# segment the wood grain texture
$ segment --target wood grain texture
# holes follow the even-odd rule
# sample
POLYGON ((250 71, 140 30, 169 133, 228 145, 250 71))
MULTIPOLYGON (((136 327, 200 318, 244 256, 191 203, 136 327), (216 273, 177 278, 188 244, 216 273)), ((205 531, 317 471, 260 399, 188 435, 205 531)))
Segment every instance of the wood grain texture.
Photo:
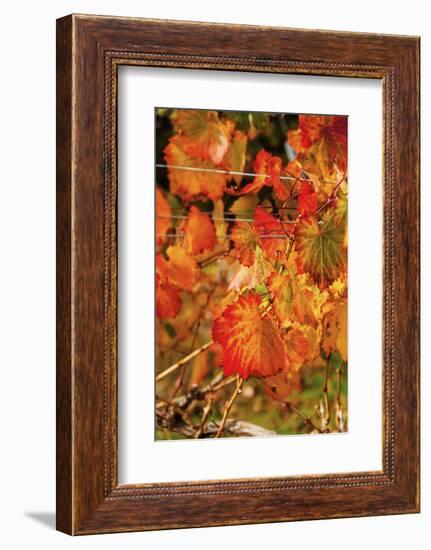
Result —
POLYGON ((419 38, 261 27, 72 15, 58 21, 57 94, 57 274, 57 529, 72 534, 295 520, 415 512, 419 510, 419 72, 419 38), (383 409, 383 471, 260 479, 136 485, 117 485, 117 248, 116 225, 117 174, 117 69, 120 64, 165 67, 379 78, 383 81, 384 121, 384 204, 383 409))
POLYGON ((66 19, 57 22, 57 85, 56 89, 57 111, 57 121, 56 142, 57 152, 56 175, 56 209, 57 213, 56 226, 56 256, 57 260, 56 311, 57 372, 56 383, 56 435, 58 444, 56 450, 57 475, 56 480, 56 515, 57 529, 67 532, 72 532, 73 499, 72 490, 72 397, 71 393, 72 381, 72 350, 71 346, 72 332, 71 317, 72 307, 71 269, 72 255, 71 244, 72 222, 71 184, 72 154, 71 108, 72 102, 72 40, 71 27, 66 19))

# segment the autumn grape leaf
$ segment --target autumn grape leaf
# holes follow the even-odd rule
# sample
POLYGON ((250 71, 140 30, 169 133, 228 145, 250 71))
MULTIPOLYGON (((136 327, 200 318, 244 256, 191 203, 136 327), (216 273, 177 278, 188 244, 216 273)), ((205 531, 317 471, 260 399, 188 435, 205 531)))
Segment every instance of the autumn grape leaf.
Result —
POLYGON ((224 193, 226 182, 226 175, 212 171, 216 169, 215 164, 209 160, 205 161, 199 160, 186 153, 181 137, 175 134, 170 140, 164 151, 165 159, 168 166, 168 172, 171 193, 178 195, 186 200, 193 200, 206 197, 216 200, 220 199, 224 193), (185 168, 191 168, 191 170, 183 169, 185 168), (199 168, 205 169, 202 172, 199 168))
POLYGON ((270 274, 273 270, 273 268, 269 261, 266 259, 260 246, 256 246, 255 251, 255 258, 252 266, 250 267, 240 264, 229 285, 228 290, 234 289, 238 290, 242 290, 246 288, 253 289, 260 285, 264 284, 270 274))
POLYGON ((342 274, 342 276, 337 279, 328 287, 328 291, 333 301, 337 300, 346 296, 347 292, 347 278, 346 274, 342 274))
POLYGON ((234 244, 234 251, 240 263, 246 266, 250 266, 253 265, 255 258, 255 251, 259 236, 251 223, 245 222, 236 222, 231 233, 231 239, 234 244))
POLYGON ((280 179, 282 172, 282 161, 280 157, 273 156, 262 148, 257 154, 253 162, 253 169, 255 174, 256 174, 252 182, 246 185, 240 192, 241 195, 249 193, 258 193, 265 185, 273 188, 276 195, 280 200, 286 200, 288 197, 287 189, 280 179))
POLYGON ((224 204, 222 198, 217 200, 213 201, 213 208, 212 217, 215 229, 216 235, 217 240, 222 244, 226 244, 226 237, 228 225, 225 220, 224 211, 224 204))
POLYGON ((237 217, 238 222, 242 218, 251 218, 253 215, 256 207, 259 202, 259 198, 257 194, 251 193, 238 197, 229 209, 230 212, 234 213, 237 217))
MULTIPOLYGON (((248 139, 246 134, 239 131, 235 131, 233 138, 230 144, 225 157, 223 160, 223 165, 227 170, 237 172, 243 172, 244 170, 246 158, 246 152, 248 139)), ((243 174, 235 174, 231 176, 238 186, 243 178, 243 174)))
POLYGON ((287 358, 287 361, 291 369, 297 370, 303 366, 308 362, 316 358, 320 351, 321 326, 314 328, 310 326, 295 324, 284 336, 284 341, 287 358))
POLYGON ((156 186, 156 242, 159 246, 163 241, 171 225, 171 217, 172 213, 169 204, 161 190, 156 186))
POLYGON ((265 378, 264 383, 264 389, 265 393, 274 399, 280 401, 285 401, 293 391, 299 391, 301 387, 299 371, 289 370, 285 370, 275 375, 265 378))
POLYGON ((272 297, 274 310, 279 322, 282 327, 288 327, 296 322, 306 325, 316 327, 321 320, 322 316, 322 307, 327 297, 327 291, 322 291, 315 285, 311 283, 307 274, 298 274, 296 270, 294 255, 292 254, 289 260, 286 270, 282 273, 273 273, 267 281, 267 285, 272 297))
POLYGON ((156 273, 156 317, 162 319, 176 317, 181 308, 181 301, 178 288, 167 282, 162 282, 162 278, 156 273))
POLYGON ((299 192, 298 201, 298 214, 302 216, 306 216, 310 214, 317 214, 317 194, 312 187, 307 181, 303 181, 299 192))
POLYGON ((316 216, 310 216, 299 221, 295 233, 296 250, 298 251, 298 262, 302 270, 309 272, 318 284, 330 283, 338 277, 345 270, 347 260, 345 247, 343 246, 344 234, 344 230, 336 223, 332 212, 328 210, 323 215, 319 222, 316 216))
POLYGON ((341 301, 334 303, 332 309, 325 316, 323 322, 322 349, 328 357, 332 351, 338 351, 345 362, 348 358, 347 331, 348 333, 348 310, 347 301, 341 299, 341 301))
POLYGON ((213 340, 221 344, 223 351, 223 368, 225 376, 237 373, 246 380, 250 376, 270 376, 285 369, 286 363, 284 346, 277 326, 270 314, 262 315, 259 307, 261 303, 259 296, 253 293, 240 295, 237 300, 230 305, 223 311, 222 315, 214 320, 212 330, 213 340))
POLYGON ((212 249, 216 241, 216 233, 215 228, 208 214, 201 212, 196 206, 192 205, 189 212, 183 228, 185 237, 185 245, 188 252, 195 255, 212 249))
POLYGON ((275 261, 279 258, 280 254, 285 252, 289 244, 289 239, 292 229, 292 225, 283 223, 261 207, 256 207, 254 215, 254 222, 253 224, 261 240, 262 247, 267 255, 269 260, 275 261))
POLYGON ((337 198, 336 203, 335 210, 335 214, 337 222, 342 223, 347 223, 348 211, 347 201, 347 197, 344 194, 340 193, 337 198))
POLYGON ((230 138, 234 125, 233 121, 220 121, 217 111, 212 111, 188 109, 181 109, 176 111, 174 119, 174 126, 183 139, 184 149, 187 154, 201 160, 211 160, 215 165, 219 165, 228 150, 230 138))
POLYGON ((196 262, 182 247, 175 245, 167 248, 166 252, 169 260, 167 260, 160 254, 156 254, 156 272, 160 277, 162 282, 166 281, 182 289, 191 291, 196 281, 197 273, 197 266, 196 262))
POLYGON ((233 275, 231 280, 229 284, 228 291, 233 290, 240 291, 245 288, 251 288, 252 268, 244 265, 243 264, 239 264, 236 271, 233 275))
POLYGON ((315 175, 319 180, 333 180, 339 171, 347 175, 347 116, 317 116, 299 115, 297 130, 288 131, 288 143, 298 154, 297 159, 301 164, 304 170, 311 175, 315 175))

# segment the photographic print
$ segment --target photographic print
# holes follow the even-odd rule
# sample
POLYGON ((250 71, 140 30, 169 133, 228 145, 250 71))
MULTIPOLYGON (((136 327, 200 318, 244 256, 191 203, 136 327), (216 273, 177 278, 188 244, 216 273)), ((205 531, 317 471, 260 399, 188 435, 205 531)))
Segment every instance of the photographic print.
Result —
POLYGON ((156 311, 155 438, 161 440, 316 434, 347 431, 348 323, 347 233, 348 180, 347 159, 348 116, 338 115, 225 111, 157 107, 155 111, 155 299, 156 311))

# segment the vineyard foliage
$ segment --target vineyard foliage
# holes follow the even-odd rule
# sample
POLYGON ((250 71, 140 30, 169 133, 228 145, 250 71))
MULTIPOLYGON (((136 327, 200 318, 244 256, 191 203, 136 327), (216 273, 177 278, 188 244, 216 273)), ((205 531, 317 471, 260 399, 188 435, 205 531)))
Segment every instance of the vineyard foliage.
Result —
POLYGON ((156 280, 156 438, 165 439, 343 431, 347 430, 347 329, 348 313, 347 256, 347 116, 273 114, 185 109, 156 109, 156 280))

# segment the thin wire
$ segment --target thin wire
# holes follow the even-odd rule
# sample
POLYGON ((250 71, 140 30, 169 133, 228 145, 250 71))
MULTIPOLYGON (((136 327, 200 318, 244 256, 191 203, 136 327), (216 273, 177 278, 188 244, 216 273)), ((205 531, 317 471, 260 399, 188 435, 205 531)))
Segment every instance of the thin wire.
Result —
MULTIPOLYGON (((274 239, 279 239, 281 238, 287 239, 291 238, 284 234, 277 235, 261 234, 258 236, 261 238, 267 239, 265 238, 274 239)), ((187 235, 184 233, 179 233, 177 234, 156 234, 156 239, 157 237, 164 238, 171 238, 184 237, 187 235)), ((225 239, 230 239, 231 237, 226 235, 225 239)))
MULTIPOLYGON (((254 222, 254 218, 242 218, 222 217, 212 216, 212 221, 245 222, 254 222)), ((172 219, 183 220, 188 219, 188 216, 182 215, 161 215, 157 214, 155 218, 166 219, 172 219)), ((296 221, 288 220, 282 220, 282 223, 287 223, 294 224, 296 221)), ((203 212, 201 213, 211 214, 211 212, 203 212)), ((274 218, 278 221, 281 221, 277 218, 274 218)))
MULTIPOLYGON (((155 163, 156 168, 175 169, 179 170, 199 172, 216 173, 226 175, 240 175, 244 176, 253 177, 259 176, 260 177, 271 178, 272 176, 267 174, 236 171, 232 171, 223 169, 218 169, 199 167, 186 166, 163 164, 155 163)), ((310 182, 312 180, 307 177, 283 176, 279 176, 279 180, 304 181, 310 182)), ((325 180, 322 180, 321 183, 324 183, 334 185, 338 184, 337 182, 333 182, 325 180)))

